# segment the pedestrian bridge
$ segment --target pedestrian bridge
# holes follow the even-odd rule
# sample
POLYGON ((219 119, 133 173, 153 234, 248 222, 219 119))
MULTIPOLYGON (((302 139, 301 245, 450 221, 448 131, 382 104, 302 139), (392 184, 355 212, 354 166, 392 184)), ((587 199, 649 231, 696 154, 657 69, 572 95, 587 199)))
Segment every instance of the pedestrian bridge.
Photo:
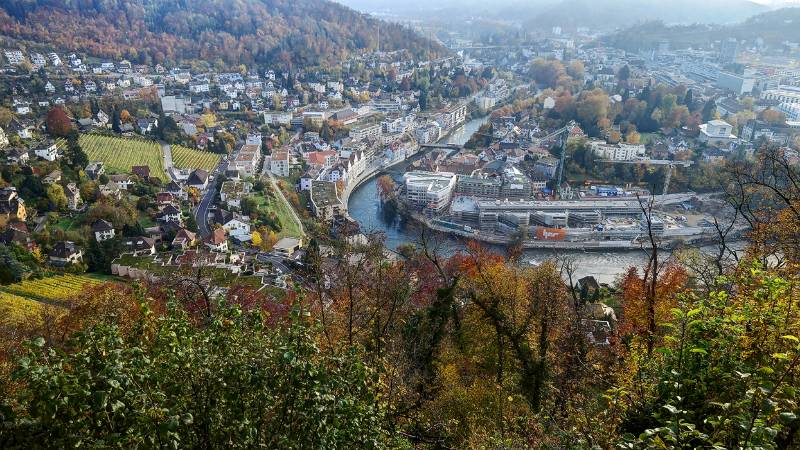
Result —
POLYGON ((441 149, 460 150, 464 147, 458 144, 452 144, 448 143, 444 144, 435 143, 433 144, 420 144, 420 148, 437 149, 441 149))

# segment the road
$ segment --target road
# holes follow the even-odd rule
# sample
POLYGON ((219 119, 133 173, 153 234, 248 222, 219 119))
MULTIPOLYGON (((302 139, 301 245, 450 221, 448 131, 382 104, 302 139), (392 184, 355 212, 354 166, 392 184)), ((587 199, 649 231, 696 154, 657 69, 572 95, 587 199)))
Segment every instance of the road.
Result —
POLYGON ((208 225, 208 216, 209 208, 213 203, 216 191, 216 187, 221 174, 227 169, 228 161, 222 161, 213 172, 208 175, 213 177, 213 181, 210 182, 207 188, 204 192, 200 203, 195 212, 195 217, 199 234, 203 237, 210 235, 211 231, 208 225))
POLYGON ((171 147, 168 143, 158 140, 161 147, 164 161, 163 160, 164 165, 164 169, 167 174, 170 178, 170 179, 174 181, 173 174, 172 175, 173 161, 171 151, 171 147))

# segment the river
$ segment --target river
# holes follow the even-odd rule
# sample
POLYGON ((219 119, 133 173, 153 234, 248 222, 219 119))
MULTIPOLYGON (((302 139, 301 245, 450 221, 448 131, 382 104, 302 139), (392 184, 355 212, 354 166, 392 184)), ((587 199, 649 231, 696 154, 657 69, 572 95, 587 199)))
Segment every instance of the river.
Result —
MULTIPOLYGON (((372 178, 360 186, 351 194, 348 204, 348 210, 351 217, 358 222, 365 233, 380 231, 385 235, 387 248, 396 249, 400 244, 416 242, 416 234, 401 220, 386 221, 382 213, 377 191, 377 178, 372 178)), ((625 271, 631 266, 641 267, 646 264, 647 256, 642 250, 630 251, 598 252, 570 251, 560 251, 561 255, 573 256, 577 262, 577 277, 592 275, 601 283, 612 283, 617 276, 625 271)), ((469 121, 451 133, 444 142, 464 145, 488 118, 479 118, 469 121)), ((523 258, 526 262, 537 263, 557 255, 552 250, 527 250, 523 258)), ((392 170, 396 176, 403 173, 405 167, 401 164, 392 170)), ((452 245, 456 246, 463 245, 453 240, 452 245)))

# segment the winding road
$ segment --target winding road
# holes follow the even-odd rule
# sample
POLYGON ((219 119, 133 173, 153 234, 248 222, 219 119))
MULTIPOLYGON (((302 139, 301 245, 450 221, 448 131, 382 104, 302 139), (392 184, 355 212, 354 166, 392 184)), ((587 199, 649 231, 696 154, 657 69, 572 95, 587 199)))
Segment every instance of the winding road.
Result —
POLYGON ((211 181, 206 189, 203 193, 203 196, 195 212, 195 218, 198 228, 199 234, 203 237, 207 237, 211 232, 208 223, 208 214, 210 207, 213 203, 216 192, 216 187, 219 179, 219 175, 227 169, 228 162, 224 160, 218 166, 215 170, 209 173, 209 177, 213 176, 213 181, 211 181))

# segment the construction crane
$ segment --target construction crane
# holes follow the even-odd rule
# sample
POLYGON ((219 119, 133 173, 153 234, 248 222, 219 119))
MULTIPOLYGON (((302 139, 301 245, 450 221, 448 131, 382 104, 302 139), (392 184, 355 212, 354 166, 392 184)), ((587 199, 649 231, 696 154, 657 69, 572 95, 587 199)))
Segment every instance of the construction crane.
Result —
POLYGON ((537 139, 538 143, 546 142, 557 137, 559 138, 559 143, 561 151, 559 170, 556 187, 559 199, 561 198, 561 187, 563 175, 566 156, 566 147, 567 139, 564 138, 564 134, 568 133, 578 124, 574 121, 570 121, 567 125, 553 132, 542 138, 537 139))
POLYGON ((651 166, 666 166, 667 168, 665 177, 663 193, 662 196, 667 194, 673 170, 676 166, 689 167, 695 163, 692 161, 684 161, 662 160, 647 159, 627 160, 620 160, 600 159, 596 162, 619 164, 627 164, 651 166))

